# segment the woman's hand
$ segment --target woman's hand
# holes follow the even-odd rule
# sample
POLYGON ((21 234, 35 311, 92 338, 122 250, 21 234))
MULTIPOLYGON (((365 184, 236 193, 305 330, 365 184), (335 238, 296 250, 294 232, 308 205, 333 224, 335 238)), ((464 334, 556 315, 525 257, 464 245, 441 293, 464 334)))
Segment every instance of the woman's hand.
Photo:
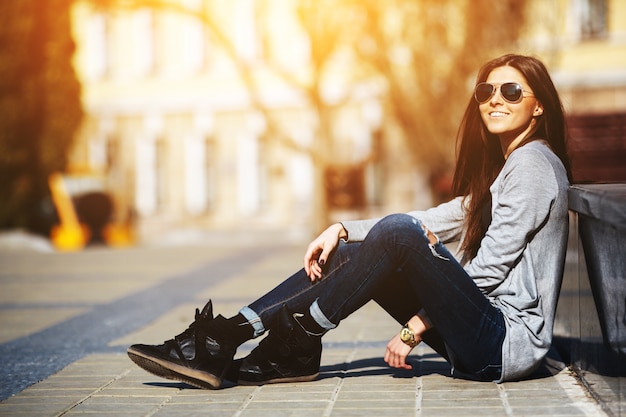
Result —
POLYGON ((399 334, 396 334, 389 342, 387 345, 385 354, 384 359, 387 364, 392 367, 411 370, 413 366, 405 362, 409 354, 413 349, 402 341, 399 334))
POLYGON ((339 243, 339 239, 347 237, 347 233, 341 224, 337 223, 330 226, 314 240, 309 245, 304 257, 304 268, 311 281, 322 278, 322 268, 329 256, 339 243))
MULTIPOLYGON (((400 337, 400 332, 391 339, 387 345, 384 360, 389 366, 404 369, 412 369, 411 365, 406 363, 406 359, 413 348, 402 341, 400 337)), ((413 330, 416 341, 416 347, 421 341, 421 335, 426 331, 432 327, 432 325, 427 317, 425 312, 422 309, 419 313, 410 318, 407 323, 410 329, 413 330)))

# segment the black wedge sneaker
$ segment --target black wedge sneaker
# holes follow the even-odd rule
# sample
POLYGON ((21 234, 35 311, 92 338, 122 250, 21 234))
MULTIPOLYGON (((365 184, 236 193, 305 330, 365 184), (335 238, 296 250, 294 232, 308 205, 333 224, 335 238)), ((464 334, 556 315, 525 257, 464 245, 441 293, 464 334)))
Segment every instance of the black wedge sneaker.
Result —
POLYGON ((128 355, 132 361, 145 370, 163 378, 181 381, 196 387, 206 389, 218 389, 232 362, 237 346, 227 339, 226 319, 221 314, 213 319, 212 305, 210 300, 201 312, 196 308, 195 320, 185 331, 160 345, 150 345, 136 344, 129 347, 127 351, 128 355))
POLYGON ((274 383, 313 381, 319 374, 320 362, 322 349, 321 336, 308 333, 297 320, 299 313, 290 313, 284 304, 276 321, 271 328, 268 336, 260 342, 258 346, 246 357, 239 364, 238 383, 242 385, 260 385, 274 383))

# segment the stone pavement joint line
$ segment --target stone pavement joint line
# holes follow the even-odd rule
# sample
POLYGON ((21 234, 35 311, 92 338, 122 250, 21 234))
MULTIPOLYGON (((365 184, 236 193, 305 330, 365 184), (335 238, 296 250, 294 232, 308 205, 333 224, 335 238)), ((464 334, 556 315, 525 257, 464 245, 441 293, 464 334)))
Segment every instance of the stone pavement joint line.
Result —
POLYGON ((497 385, 498 390, 500 399, 502 403, 504 410, 507 416, 512 416, 513 412, 510 405, 508 401, 507 394, 505 387, 502 385, 497 385))
POLYGON ((329 402, 322 415, 322 417, 328 417, 332 414, 332 410, 334 405, 336 402, 342 387, 343 383, 343 379, 339 379, 336 383, 333 390, 332 391, 329 402))
POLYGON ((168 396, 159 404, 155 408, 154 410, 146 414, 145 417, 150 417, 154 415, 159 411, 165 407, 168 403, 170 403, 173 397, 172 396, 168 396))
POLYGON ((241 416, 248 406, 254 399, 255 395, 261 390, 261 387, 256 387, 253 393, 250 394, 245 400, 241 406, 233 415, 233 417, 237 417, 241 416))
MULTIPOLYGON (((419 344, 409 358, 414 370, 396 370, 388 367, 382 359, 387 342, 401 327, 374 303, 369 303, 324 337, 324 349, 319 378, 310 382, 248 387, 225 383, 222 390, 199 390, 178 382, 160 379, 135 366, 124 352, 130 343, 160 343, 183 330, 193 319, 195 309, 211 298, 217 313, 229 315, 237 312, 241 305, 270 289, 298 268, 304 247, 285 246, 256 251, 239 247, 123 250, 111 252, 90 252, 68 255, 47 254, 45 258, 33 254, 5 257, 0 253, 0 283, 6 291, 0 292, 0 323, 33 323, 30 336, 44 333, 54 349, 68 349, 72 359, 67 363, 50 351, 40 357, 56 363, 60 370, 25 388, 15 389, 14 382, 2 375, 3 382, 16 392, 0 402, 0 416, 20 417, 24 416, 67 417, 80 415, 146 417, 226 416, 230 417, 285 416, 303 417, 470 416, 492 417, 543 416, 607 416, 573 375, 553 356, 528 380, 498 384, 451 379, 449 365, 427 345, 419 344), (34 323, 38 317, 19 317, 40 301, 52 315, 56 304, 66 306, 69 301, 87 308, 77 313, 82 322, 66 318, 42 330, 34 323), (54 279, 54 287, 70 288, 81 280, 88 280, 89 292, 72 294, 72 299, 59 300, 59 294, 37 292, 46 279, 54 279), (92 340, 83 339, 91 351, 70 341, 62 345, 50 329, 69 331, 66 323, 82 323, 74 332, 86 331, 92 340), (167 269, 167 274, 155 278, 155 271, 167 269), (130 310, 102 309, 103 304, 130 310), (139 320, 139 324, 123 324, 124 320, 139 320), (46 275, 52 270, 56 271, 53 278, 46 275), (115 330, 105 324, 114 322, 115 330), (10 264, 21 260, 25 265, 10 264), (130 303, 141 301, 131 309, 130 303)), ((38 366, 37 362, 29 362, 28 352, 16 349, 9 361, 20 361, 22 369, 38 366)), ((20 336, 1 345, 11 344, 17 348, 25 341, 38 342, 37 338, 20 336)), ((257 339, 241 346, 237 356, 244 356, 257 344, 257 339)))
POLYGON ((101 392, 107 387, 117 380, 122 378, 129 373, 130 373, 130 369, 112 379, 104 384, 96 390, 65 409, 60 412, 57 416, 61 416, 65 415, 73 409, 80 405, 94 396, 101 392))
POLYGON ((422 415, 422 402, 423 394, 422 377, 418 376, 414 379, 416 379, 415 388, 415 416, 418 417, 422 415))

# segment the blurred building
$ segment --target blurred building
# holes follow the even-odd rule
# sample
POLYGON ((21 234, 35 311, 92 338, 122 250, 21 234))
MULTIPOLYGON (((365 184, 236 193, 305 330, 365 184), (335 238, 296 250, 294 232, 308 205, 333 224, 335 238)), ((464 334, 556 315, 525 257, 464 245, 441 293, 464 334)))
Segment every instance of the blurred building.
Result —
MULTIPOLYGON (((293 79, 306 74, 310 63, 310 44, 297 22, 293 2, 286 0, 267 1, 264 11, 265 30, 272 42, 258 36, 259 22, 254 0, 177 0, 180 10, 148 9, 105 11, 94 8, 87 2, 77 1, 73 11, 74 32, 77 45, 75 64, 83 86, 83 104, 87 115, 78 136, 71 170, 98 177, 115 199, 117 221, 133 220, 141 237, 149 237, 173 228, 201 227, 224 230, 249 229, 288 229, 311 232, 315 200, 321 197, 314 183, 315 155, 300 148, 314 148, 314 134, 320 122, 306 98, 263 66, 276 61, 293 79), (254 100, 260 100, 290 139, 286 142, 275 137, 254 100), (260 87, 257 95, 251 95, 242 69, 256 67, 253 83, 260 87), (227 45, 197 16, 208 13, 212 21, 228 39, 227 45)), ((572 115, 626 114, 626 4, 620 0, 532 0, 529 23, 520 52, 538 55, 550 66, 567 108, 572 115)), ((335 147, 348 163, 358 165, 376 150, 382 111, 375 89, 364 88, 349 102, 342 104, 341 120, 334 124, 335 147)), ((366 165, 363 204, 407 210, 424 191, 412 171, 407 177, 413 192, 401 201, 381 201, 377 162, 366 165)), ((403 152, 400 143, 385 157, 392 165, 403 152)), ((397 180, 387 181, 387 187, 399 186, 397 180)), ((337 93, 330 85, 328 97, 337 93)))
MULTIPOLYGON (((74 172, 100 176, 115 199, 117 217, 132 217, 140 236, 149 236, 171 228, 204 227, 223 230, 256 228, 305 230, 311 222, 314 193, 312 155, 297 148, 314 148, 313 133, 319 121, 299 92, 262 69, 271 54, 294 76, 307 71, 310 49, 306 38, 295 24, 297 20, 290 2, 282 0, 271 1, 266 16, 268 36, 281 40, 280 51, 270 50, 258 37, 254 1, 209 2, 201 0, 181 0, 176 3, 192 14, 166 8, 106 12, 94 9, 89 2, 77 2, 73 13, 77 46, 76 66, 83 85, 83 101, 87 116, 79 135, 72 166, 74 172), (266 120, 254 104, 253 100, 260 100, 264 109, 272 112, 291 142, 286 145, 270 135, 266 120), (256 97, 252 96, 235 62, 258 69, 253 75, 260 88, 256 97), (228 40, 220 39, 199 16, 207 15, 228 40)), ((346 122, 337 124, 344 132, 344 149, 356 161, 369 151, 372 135, 379 118, 375 104, 365 93, 360 102, 344 105, 346 122)))
POLYGON ((543 1, 537 0, 530 12, 530 19, 526 34, 526 40, 529 50, 543 57, 550 68, 557 88, 560 92, 567 115, 570 134, 570 156, 574 173, 574 182, 626 182, 626 2, 618 0, 571 0, 543 1))

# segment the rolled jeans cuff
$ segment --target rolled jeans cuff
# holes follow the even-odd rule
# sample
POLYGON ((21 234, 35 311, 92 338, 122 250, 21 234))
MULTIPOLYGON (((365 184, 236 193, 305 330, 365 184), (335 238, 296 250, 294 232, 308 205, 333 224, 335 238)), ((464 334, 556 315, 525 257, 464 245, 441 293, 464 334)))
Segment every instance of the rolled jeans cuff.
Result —
POLYGON ((244 316, 253 328, 254 332, 253 338, 255 338, 263 334, 265 331, 261 318, 250 308, 246 306, 242 308, 239 312, 242 316, 244 316))
POLYGON ((323 329, 328 330, 334 329, 338 325, 333 324, 324 314, 321 310, 318 304, 318 299, 316 299, 311 305, 309 309, 311 316, 323 329))

